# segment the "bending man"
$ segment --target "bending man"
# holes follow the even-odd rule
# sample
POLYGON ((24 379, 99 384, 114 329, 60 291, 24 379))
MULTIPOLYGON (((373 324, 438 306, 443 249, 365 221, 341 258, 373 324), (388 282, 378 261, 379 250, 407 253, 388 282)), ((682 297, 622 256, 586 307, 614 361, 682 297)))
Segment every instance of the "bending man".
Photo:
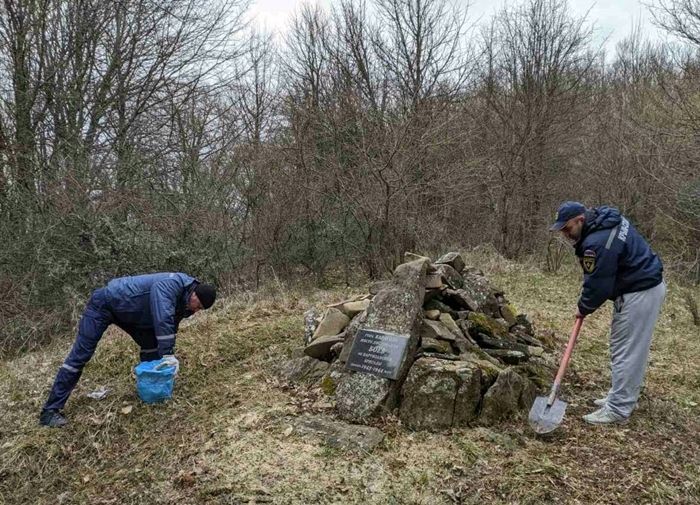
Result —
POLYGON ((82 374, 83 368, 93 355, 99 341, 109 325, 113 323, 128 333, 140 347, 140 361, 148 361, 164 358, 177 367, 178 362, 174 355, 175 338, 180 321, 202 309, 208 309, 215 302, 216 292, 213 286, 204 284, 183 273, 156 273, 137 276, 112 279, 105 287, 93 291, 81 318, 76 339, 68 356, 59 369, 49 396, 40 414, 40 424, 52 427, 60 427, 68 423, 61 411, 82 374))

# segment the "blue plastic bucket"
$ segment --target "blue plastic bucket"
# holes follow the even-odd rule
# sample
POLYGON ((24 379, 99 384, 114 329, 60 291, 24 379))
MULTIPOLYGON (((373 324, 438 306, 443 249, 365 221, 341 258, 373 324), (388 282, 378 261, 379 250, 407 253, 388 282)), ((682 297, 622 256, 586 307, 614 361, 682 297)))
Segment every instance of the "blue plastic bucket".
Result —
POLYGON ((174 386, 176 371, 175 367, 166 363, 160 358, 159 360, 141 362, 135 369, 137 384, 137 392, 142 401, 149 404, 161 402, 171 398, 174 386))

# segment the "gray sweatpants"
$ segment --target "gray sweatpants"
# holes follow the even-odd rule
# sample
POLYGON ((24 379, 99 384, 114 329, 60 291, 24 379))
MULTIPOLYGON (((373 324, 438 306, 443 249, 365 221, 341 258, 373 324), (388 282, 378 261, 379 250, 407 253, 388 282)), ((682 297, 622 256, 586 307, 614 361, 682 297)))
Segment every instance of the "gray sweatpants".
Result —
POLYGON ((607 395, 607 406, 613 412, 626 418, 630 416, 637 403, 646 370, 653 331, 666 293, 666 286, 663 282, 655 287, 644 291, 624 294, 616 299, 611 326, 610 341, 610 350, 612 377, 612 386, 607 395))

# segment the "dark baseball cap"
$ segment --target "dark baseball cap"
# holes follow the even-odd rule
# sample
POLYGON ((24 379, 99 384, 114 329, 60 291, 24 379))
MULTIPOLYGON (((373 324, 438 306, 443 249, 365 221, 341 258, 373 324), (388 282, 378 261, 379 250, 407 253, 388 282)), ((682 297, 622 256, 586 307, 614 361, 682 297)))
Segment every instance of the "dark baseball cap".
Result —
POLYGON ((555 223, 550 227, 550 231, 558 231, 562 229, 570 219, 571 219, 585 213, 586 208, 582 203, 574 201, 567 201, 562 203, 558 209, 555 223))

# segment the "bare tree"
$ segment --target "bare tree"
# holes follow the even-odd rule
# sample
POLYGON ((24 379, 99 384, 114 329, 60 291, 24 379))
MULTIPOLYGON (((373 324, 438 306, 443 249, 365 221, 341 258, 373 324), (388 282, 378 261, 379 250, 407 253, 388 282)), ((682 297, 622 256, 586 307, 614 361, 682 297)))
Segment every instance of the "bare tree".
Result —
POLYGON ((558 195, 554 195, 552 181, 566 181, 571 168, 577 142, 575 130, 593 109, 594 90, 589 79, 597 56, 589 50, 591 30, 584 20, 569 17, 566 1, 558 0, 530 0, 521 6, 501 11, 484 33, 485 57, 480 93, 485 106, 478 109, 476 119, 482 122, 484 129, 483 141, 488 155, 490 197, 493 210, 497 217, 500 250, 513 257, 533 250, 539 239, 531 230, 545 229, 544 224, 549 220, 558 195))
POLYGON ((464 43, 465 38, 466 12, 455 4, 444 0, 376 0, 375 5, 384 29, 376 32, 374 42, 378 56, 391 77, 401 104, 415 110, 426 97, 448 96, 461 90, 469 71, 468 47, 464 43))

